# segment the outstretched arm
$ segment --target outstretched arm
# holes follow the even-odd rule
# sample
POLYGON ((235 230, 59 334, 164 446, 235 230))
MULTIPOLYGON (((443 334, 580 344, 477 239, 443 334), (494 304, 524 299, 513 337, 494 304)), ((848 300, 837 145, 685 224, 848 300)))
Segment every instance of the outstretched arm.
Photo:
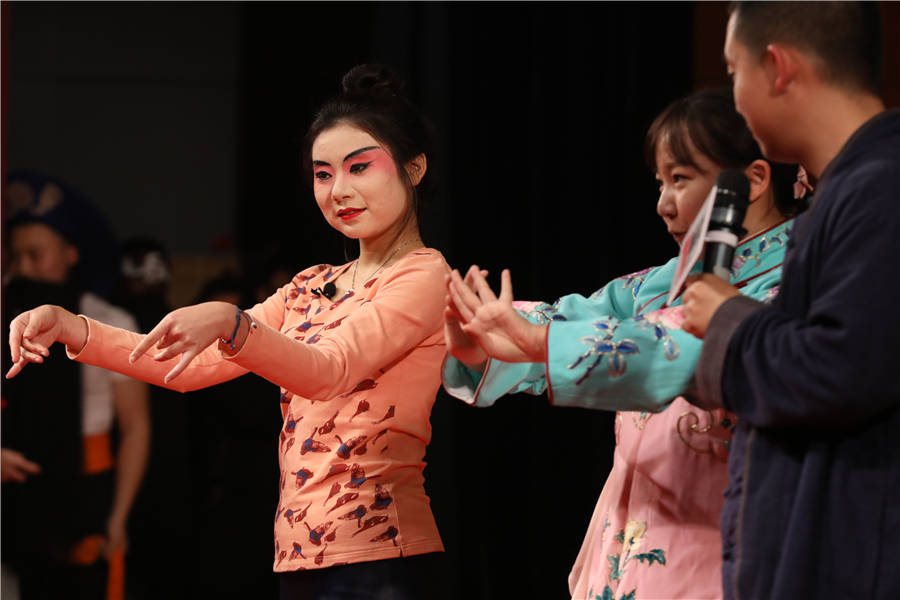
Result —
POLYGON ((129 356, 129 361, 133 363, 145 354, 155 348, 159 352, 154 352, 153 360, 161 362, 180 356, 179 360, 164 377, 164 383, 168 383, 177 377, 202 352, 220 339, 227 339, 238 349, 246 338, 249 328, 249 321, 236 306, 223 302, 207 302, 174 310, 164 317, 137 345, 129 356))
MULTIPOLYGON (((129 361, 130 354, 148 337, 76 315, 58 306, 44 305, 23 313, 16 317, 10 325, 9 341, 13 365, 5 377, 14 377, 29 363, 41 363, 49 353, 52 344, 57 341, 65 344, 69 356, 87 363, 110 369, 150 383, 185 391, 219 383, 243 374, 247 371, 222 360, 219 352, 212 346, 201 354, 197 349, 203 338, 217 339, 216 323, 226 320, 216 318, 229 311, 234 315, 234 306, 223 303, 206 303, 220 306, 197 305, 171 312, 156 329, 164 332, 162 336, 157 336, 159 362, 149 359, 129 361), (194 367, 189 378, 182 377, 174 384, 170 384, 173 378, 173 370, 177 376, 192 360, 194 367), (168 356, 176 351, 185 353, 178 362, 167 360, 168 356), (179 318, 167 321, 174 313, 179 313, 179 318)), ((145 343, 145 351, 153 345, 145 343)), ((222 324, 222 331, 228 328, 222 324)))
POLYGON ((79 351, 86 343, 88 332, 86 321, 59 306, 43 305, 19 315, 10 323, 9 342, 13 365, 7 373, 5 378, 11 378, 18 374, 28 363, 41 363, 48 354, 50 346, 57 341, 79 351))

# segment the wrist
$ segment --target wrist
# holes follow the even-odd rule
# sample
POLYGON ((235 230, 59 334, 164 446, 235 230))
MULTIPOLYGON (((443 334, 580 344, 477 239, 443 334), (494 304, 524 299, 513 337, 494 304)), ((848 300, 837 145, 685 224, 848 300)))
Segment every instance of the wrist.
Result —
POLYGON ((530 355, 532 362, 545 362, 547 358, 546 347, 546 341, 549 327, 549 323, 542 325, 530 324, 530 355))
POLYGON ((483 361, 478 363, 472 364, 465 364, 468 368, 478 373, 482 374, 485 372, 488 360, 487 358, 483 361))
POLYGON ((242 312, 238 306, 229 304, 229 319, 223 319, 223 326, 220 330, 220 334, 219 338, 220 344, 228 347, 232 354, 235 352, 236 342, 241 325, 242 317, 241 319, 242 312))
POLYGON ((219 337, 218 346, 221 351, 230 356, 235 355, 243 346, 250 333, 251 329, 256 327, 256 324, 251 316, 247 313, 238 309, 236 313, 234 327, 230 339, 219 337))
POLYGON ((87 341, 89 330, 88 324, 86 318, 82 316, 73 314, 59 306, 53 306, 54 311, 58 313, 57 319, 62 323, 59 341, 63 343, 68 349, 77 354, 82 350, 87 341))

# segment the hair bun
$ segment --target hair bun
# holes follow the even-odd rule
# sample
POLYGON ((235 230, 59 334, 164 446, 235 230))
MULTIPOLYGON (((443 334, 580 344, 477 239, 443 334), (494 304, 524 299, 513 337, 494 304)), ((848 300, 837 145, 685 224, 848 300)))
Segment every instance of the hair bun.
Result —
POLYGON ((404 85, 402 79, 393 71, 384 65, 372 64, 363 64, 355 67, 345 74, 342 80, 342 86, 345 94, 352 95, 362 94, 379 96, 384 95, 399 95, 404 85))

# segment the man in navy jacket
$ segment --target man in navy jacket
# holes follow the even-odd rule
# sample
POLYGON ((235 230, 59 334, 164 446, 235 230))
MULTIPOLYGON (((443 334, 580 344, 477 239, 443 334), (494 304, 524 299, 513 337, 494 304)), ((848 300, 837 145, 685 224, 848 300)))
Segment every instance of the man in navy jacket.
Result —
POLYGON ((772 305, 762 306, 710 274, 695 278, 684 294, 685 329, 705 339, 697 373, 700 407, 724 406, 739 416, 729 458, 730 483, 722 516, 724 593, 726 598, 900 598, 900 406, 900 263, 900 111, 886 111, 880 98, 881 42, 877 3, 733 2, 724 53, 733 80, 736 103, 769 159, 802 164, 816 182, 811 209, 799 217, 788 246, 780 295, 772 305))

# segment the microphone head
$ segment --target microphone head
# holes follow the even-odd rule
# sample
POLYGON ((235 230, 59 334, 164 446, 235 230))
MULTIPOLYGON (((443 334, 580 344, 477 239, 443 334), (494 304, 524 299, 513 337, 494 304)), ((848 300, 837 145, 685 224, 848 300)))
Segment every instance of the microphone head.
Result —
POLYGON ((720 172, 716 180, 714 201, 709 218, 708 231, 705 239, 706 249, 703 268, 704 272, 714 273, 725 281, 729 280, 734 251, 740 238, 747 233, 742 226, 749 203, 750 182, 740 169, 725 169, 720 172))
POLYGON ((715 206, 729 205, 739 210, 745 211, 749 203, 750 184, 748 179, 740 169, 723 169, 716 178, 716 191, 715 206))

